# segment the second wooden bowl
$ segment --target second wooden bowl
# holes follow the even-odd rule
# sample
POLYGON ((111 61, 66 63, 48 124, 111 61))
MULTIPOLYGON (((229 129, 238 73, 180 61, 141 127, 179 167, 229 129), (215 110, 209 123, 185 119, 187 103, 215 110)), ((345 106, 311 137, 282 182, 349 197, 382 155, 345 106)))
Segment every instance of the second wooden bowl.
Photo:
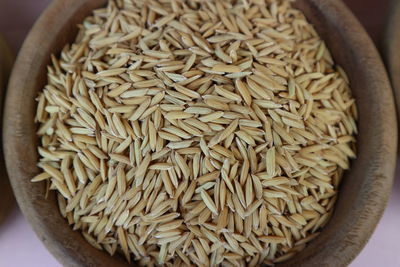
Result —
MULTIPOLYGON (((344 67, 350 79, 353 93, 358 105, 359 117, 358 125, 359 131, 357 147, 358 158, 352 162, 352 166, 343 179, 335 212, 330 222, 318 238, 292 260, 281 265, 286 266, 345 266, 351 262, 367 242, 383 212, 391 189, 395 166, 397 135, 397 130, 393 97, 385 70, 376 49, 360 24, 341 1, 333 0, 296 0, 296 4, 306 15, 326 42, 338 64, 344 67)), ((56 0, 43 14, 30 33, 20 53, 12 75, 7 98, 6 113, 4 118, 5 136, 4 144, 8 170, 16 197, 22 210, 39 237, 58 260, 66 266, 126 266, 125 261, 119 257, 111 257, 89 245, 79 233, 73 231, 59 213, 54 192, 48 200, 44 198, 45 188, 44 184, 31 184, 30 179, 40 171, 36 166, 38 155, 36 150, 37 140, 35 132, 34 116, 36 104, 34 99, 46 83, 46 66, 49 62, 51 53, 59 53, 63 45, 73 40, 77 31, 76 25, 95 8, 105 5, 106 0, 56 0)))
POLYGON ((400 1, 396 0, 390 1, 389 12, 386 23, 385 32, 385 36, 383 40, 382 47, 383 56, 385 61, 386 65, 392 84, 396 103, 397 107, 397 117, 400 121, 400 1))
MULTIPOLYGON (((14 202, 11 188, 7 174, 6 170, 2 151, 3 151, 1 144, 0 147, 0 203, 0 224, 8 213, 14 202)), ((3 39, 0 35, 0 117, 2 117, 3 112, 3 105, 4 97, 11 68, 12 67, 13 57, 11 52, 5 41, 3 39)), ((2 129, 1 124, 0 129, 2 129)))

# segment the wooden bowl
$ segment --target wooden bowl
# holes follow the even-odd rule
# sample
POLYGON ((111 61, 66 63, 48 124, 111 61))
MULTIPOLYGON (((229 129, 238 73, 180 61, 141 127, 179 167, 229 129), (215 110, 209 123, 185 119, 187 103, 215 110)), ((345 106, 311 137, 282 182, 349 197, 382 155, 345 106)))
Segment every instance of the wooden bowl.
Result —
MULTIPOLYGON (((2 37, 0 35, 0 116, 2 117, 3 106, 3 102, 7 84, 13 60, 12 54, 9 48, 6 44, 2 37)), ((7 174, 4 160, 2 152, 0 155, 0 223, 2 222, 8 213, 14 202, 11 188, 7 174)), ((0 151, 4 150, 0 144, 0 151)), ((2 128, 0 125, 0 129, 2 128)))
POLYGON ((392 83, 397 110, 397 115, 398 121, 400 118, 400 54, 400 1, 396 0, 390 0, 389 11, 387 18, 384 36, 382 46, 383 57, 386 64, 387 70, 392 83))
MULTIPOLYGON (((344 176, 335 212, 331 220, 319 237, 293 259, 281 266, 343 266, 349 264, 357 255, 369 239, 384 210, 391 190, 394 173, 397 143, 397 129, 393 96, 385 70, 376 49, 360 24, 341 1, 333 0, 298 0, 296 4, 316 27, 332 52, 335 59, 346 70, 351 81, 351 86, 358 105, 359 115, 358 158, 352 162, 352 168, 344 176)), ((50 53, 59 53, 64 44, 73 41, 77 31, 76 25, 94 9, 105 4, 107 0, 55 0, 38 20, 25 42, 19 55, 12 75, 7 97, 5 122, 5 149, 7 166, 15 194, 22 210, 39 237, 58 260, 66 266, 124 266, 128 264, 120 257, 110 257, 104 252, 98 251, 86 242, 79 232, 74 232, 60 215, 57 206, 54 193, 50 195, 50 199, 44 199, 45 188, 44 184, 31 184, 30 179, 40 171, 36 166, 38 155, 36 151, 37 140, 35 132, 34 116, 36 105, 34 99, 46 83, 46 65, 50 62, 50 53)))

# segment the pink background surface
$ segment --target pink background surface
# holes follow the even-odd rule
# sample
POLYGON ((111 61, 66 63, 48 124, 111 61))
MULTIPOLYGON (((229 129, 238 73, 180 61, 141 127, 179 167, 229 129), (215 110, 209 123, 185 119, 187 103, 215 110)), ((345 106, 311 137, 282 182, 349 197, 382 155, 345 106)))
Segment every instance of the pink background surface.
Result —
MULTIPOLYGON (((47 250, 33 232, 16 205, 13 210, 4 223, 0 224, 0 267, 23 267, 27 266, 34 267, 53 267, 61 266, 47 250)), ((400 161, 398 161, 398 170, 396 173, 396 179, 392 194, 387 208, 382 219, 373 235, 367 245, 362 252, 354 261, 350 267, 369 267, 382 266, 393 267, 400 266, 400 242, 398 242, 400 235, 400 214, 399 210, 400 198, 400 161)), ((32 24, 40 13, 51 1, 49 0, 0 0, 0 33, 4 35, 6 39, 15 52, 18 50, 32 24)), ((354 11, 360 18, 375 39, 378 39, 382 32, 381 29, 386 7, 387 1, 377 0, 345 0, 354 11)))

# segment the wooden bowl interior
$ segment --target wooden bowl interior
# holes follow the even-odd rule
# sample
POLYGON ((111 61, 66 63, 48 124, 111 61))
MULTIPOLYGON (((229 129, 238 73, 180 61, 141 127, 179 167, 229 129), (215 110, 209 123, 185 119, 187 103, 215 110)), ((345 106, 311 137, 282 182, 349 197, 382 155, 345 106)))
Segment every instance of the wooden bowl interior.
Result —
MULTIPOLYGON (((352 169, 344 175, 335 212, 331 220, 318 238, 292 260, 280 265, 285 266, 338 266, 347 265, 358 254, 369 238, 383 212, 391 187, 395 163, 395 150, 397 139, 397 130, 393 100, 385 71, 374 46, 359 23, 341 1, 331 0, 297 0, 296 5, 305 13, 307 18, 313 23, 331 51, 335 60, 345 69, 350 79, 352 89, 358 105, 359 117, 358 125, 359 131, 357 147, 359 157, 352 162, 352 169)), ((5 124, 7 166, 12 179, 12 184, 19 203, 25 215, 40 238, 61 263, 67 266, 123 266, 127 265, 120 256, 112 257, 94 248, 85 241, 79 232, 74 232, 59 213, 54 193, 50 194, 49 199, 44 199, 45 189, 44 184, 33 184, 28 180, 40 171, 36 166, 38 155, 36 151, 37 139, 35 132, 34 116, 36 107, 35 97, 46 83, 46 67, 50 62, 50 53, 59 54, 65 44, 73 41, 77 32, 77 25, 94 9, 105 4, 107 0, 75 0, 67 1, 59 0, 54 2, 37 23, 24 45, 13 73, 10 88, 14 90, 7 101, 5 124)))

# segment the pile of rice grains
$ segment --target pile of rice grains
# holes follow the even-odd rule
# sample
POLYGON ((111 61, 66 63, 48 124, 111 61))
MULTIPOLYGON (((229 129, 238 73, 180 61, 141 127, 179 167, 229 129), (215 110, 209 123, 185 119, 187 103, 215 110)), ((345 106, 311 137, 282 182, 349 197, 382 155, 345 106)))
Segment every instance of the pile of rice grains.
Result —
POLYGON ((36 119, 40 141, 38 166, 44 171, 32 179, 33 182, 46 181, 48 189, 57 191, 60 212, 76 230, 80 231, 90 244, 111 254, 122 253, 128 261, 136 261, 139 265, 194 266, 255 266, 261 263, 272 264, 291 258, 317 236, 332 214, 343 170, 349 169, 349 158, 355 157, 354 148, 357 112, 346 75, 334 62, 324 43, 300 11, 292 7, 289 0, 115 0, 86 18, 74 43, 66 45, 58 58, 53 56, 48 71, 48 83, 39 94, 36 119))

